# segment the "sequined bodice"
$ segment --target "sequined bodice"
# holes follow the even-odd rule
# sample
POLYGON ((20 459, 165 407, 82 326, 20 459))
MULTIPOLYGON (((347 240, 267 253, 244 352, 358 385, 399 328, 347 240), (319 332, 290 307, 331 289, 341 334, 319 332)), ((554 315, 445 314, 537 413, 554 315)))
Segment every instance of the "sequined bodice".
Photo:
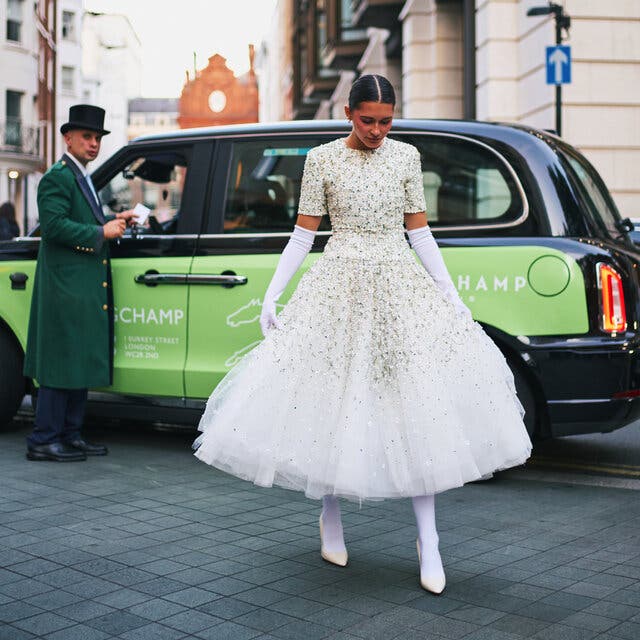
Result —
POLYGON ((348 148, 343 137, 310 150, 306 161, 298 213, 309 215, 329 215, 333 232, 325 250, 326 255, 355 256, 376 256, 382 260, 407 251, 403 227, 404 213, 424 211, 425 205, 419 154, 416 147, 386 137, 379 149, 362 151, 348 148))

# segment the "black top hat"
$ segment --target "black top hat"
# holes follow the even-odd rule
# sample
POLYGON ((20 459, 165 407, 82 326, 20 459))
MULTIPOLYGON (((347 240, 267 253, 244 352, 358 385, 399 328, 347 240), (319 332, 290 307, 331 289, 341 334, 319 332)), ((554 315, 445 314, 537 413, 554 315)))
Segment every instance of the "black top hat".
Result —
POLYGON ((105 110, 96 106, 84 104, 72 105, 69 110, 69 121, 61 126, 60 131, 63 134, 74 129, 84 129, 94 131, 106 136, 111 132, 103 128, 104 122, 105 110))

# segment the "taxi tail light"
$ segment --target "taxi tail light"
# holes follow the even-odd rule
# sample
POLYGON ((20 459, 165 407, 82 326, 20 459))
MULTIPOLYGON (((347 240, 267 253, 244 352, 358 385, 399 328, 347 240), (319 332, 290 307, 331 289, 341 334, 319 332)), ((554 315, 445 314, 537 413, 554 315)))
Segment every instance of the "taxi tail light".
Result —
POLYGON ((640 389, 633 389, 614 393, 613 398, 618 399, 628 399, 633 398, 640 397, 640 389))
POLYGON ((622 279, 620 275, 614 268, 607 264, 603 263, 598 263, 597 268, 597 277, 599 293, 600 307, 600 319, 601 329, 605 332, 612 334, 626 330, 627 325, 625 304, 622 279))

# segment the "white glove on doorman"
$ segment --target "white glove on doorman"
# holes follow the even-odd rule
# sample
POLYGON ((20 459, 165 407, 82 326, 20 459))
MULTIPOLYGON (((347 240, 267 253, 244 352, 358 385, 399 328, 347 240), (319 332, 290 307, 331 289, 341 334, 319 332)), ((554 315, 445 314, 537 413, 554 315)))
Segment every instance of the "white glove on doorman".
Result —
POLYGON ((429 225, 407 231, 409 242, 426 270, 431 276, 438 287, 453 304, 460 315, 472 318, 471 312, 462 301, 449 274, 439 249, 434 239, 429 225))
POLYGON ((315 237, 315 232, 296 225, 293 232, 281 255, 275 272, 264 296, 260 320, 261 329, 264 337, 272 327, 281 328, 276 313, 276 302, 310 251, 315 237))

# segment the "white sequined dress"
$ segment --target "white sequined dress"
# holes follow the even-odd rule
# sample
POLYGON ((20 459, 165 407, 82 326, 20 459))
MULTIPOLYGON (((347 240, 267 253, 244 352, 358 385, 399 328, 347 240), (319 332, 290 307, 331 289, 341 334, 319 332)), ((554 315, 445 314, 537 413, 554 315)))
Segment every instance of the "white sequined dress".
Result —
POLYGON ((531 450, 511 372, 499 350, 476 322, 458 315, 414 255, 404 236, 403 214, 426 210, 419 154, 413 146, 387 138, 377 150, 360 151, 347 148, 344 137, 310 150, 305 164, 299 208, 301 215, 330 215, 333 232, 322 255, 304 275, 279 318, 282 323, 236 365, 212 393, 201 421, 195 455, 206 463, 261 486, 279 486, 299 490, 314 499, 331 493, 356 500, 414 496, 440 492, 526 461, 531 450))

